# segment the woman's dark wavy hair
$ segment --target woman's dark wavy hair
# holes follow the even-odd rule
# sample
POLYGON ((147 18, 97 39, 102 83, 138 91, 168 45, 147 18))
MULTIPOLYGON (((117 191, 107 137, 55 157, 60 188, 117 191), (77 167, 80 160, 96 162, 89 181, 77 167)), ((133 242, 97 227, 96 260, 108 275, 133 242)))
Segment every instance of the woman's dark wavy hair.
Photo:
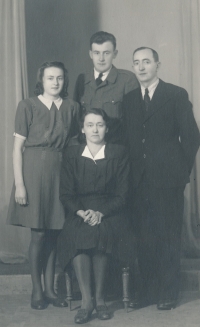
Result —
POLYGON ((40 68, 38 70, 37 77, 37 81, 35 89, 34 94, 38 96, 39 95, 44 93, 43 81, 44 71, 46 68, 55 67, 62 69, 64 74, 64 83, 61 93, 60 91, 60 96, 61 98, 65 98, 68 96, 68 92, 67 92, 69 81, 68 76, 68 72, 63 63, 62 62, 54 61, 49 61, 51 62, 46 62, 42 64, 40 68))
POLYGON ((108 133, 106 133, 105 138, 106 141, 107 137, 107 136, 109 132, 110 120, 109 116, 106 113, 103 109, 99 108, 95 108, 87 109, 83 108, 82 111, 82 113, 80 117, 79 124, 79 134, 78 139, 80 143, 86 143, 86 141, 85 134, 82 133, 82 129, 84 125, 85 117, 89 114, 93 114, 98 115, 102 117, 105 123, 107 128, 108 128, 108 133))

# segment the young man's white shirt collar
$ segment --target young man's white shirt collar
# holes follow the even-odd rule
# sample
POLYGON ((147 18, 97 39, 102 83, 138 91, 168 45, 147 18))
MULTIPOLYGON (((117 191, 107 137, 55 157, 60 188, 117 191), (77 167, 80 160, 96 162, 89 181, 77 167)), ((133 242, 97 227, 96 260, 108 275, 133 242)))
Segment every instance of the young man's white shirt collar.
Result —
MULTIPOLYGON (((157 78, 155 82, 151 84, 148 88, 150 100, 152 99, 154 93, 157 86, 159 82, 159 78, 157 78)), ((143 98, 144 100, 145 90, 146 88, 145 87, 141 85, 141 90, 143 98)))
MULTIPOLYGON (((105 79, 106 79, 112 67, 111 65, 111 68, 107 71, 103 73, 102 72, 103 76, 101 78, 103 82, 105 79)), ((97 71, 96 70, 94 67, 94 77, 95 79, 98 78, 98 77, 100 73, 97 71)))
POLYGON ((53 102, 55 102, 54 103, 59 111, 60 107, 61 106, 63 101, 61 97, 60 97, 57 99, 53 101, 52 100, 46 98, 42 95, 39 95, 38 98, 50 111, 53 102))
POLYGON ((86 145, 82 154, 82 156, 92 159, 94 161, 100 159, 104 159, 105 157, 105 145, 103 145, 96 155, 93 157, 87 145, 86 145))

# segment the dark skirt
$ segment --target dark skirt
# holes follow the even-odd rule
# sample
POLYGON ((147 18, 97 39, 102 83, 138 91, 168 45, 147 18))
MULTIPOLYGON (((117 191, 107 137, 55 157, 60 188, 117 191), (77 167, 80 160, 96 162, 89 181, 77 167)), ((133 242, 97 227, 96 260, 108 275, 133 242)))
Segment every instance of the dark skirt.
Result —
POLYGON ((125 214, 121 212, 121 214, 105 217, 99 225, 91 226, 85 222, 82 218, 76 215, 67 216, 63 229, 58 238, 58 246, 57 251, 60 264, 63 269, 64 270, 74 257, 75 257, 79 250, 83 250, 96 249, 104 253, 109 254, 115 257, 126 266, 135 259, 135 242, 133 233, 129 227, 128 220, 125 214))
POLYGON ((13 186, 8 213, 7 223, 9 224, 40 229, 62 229, 65 219, 64 210, 59 198, 60 167, 62 160, 62 153, 53 149, 43 148, 27 148, 23 154, 23 176, 28 198, 28 206, 21 206, 15 202, 15 186, 13 186))

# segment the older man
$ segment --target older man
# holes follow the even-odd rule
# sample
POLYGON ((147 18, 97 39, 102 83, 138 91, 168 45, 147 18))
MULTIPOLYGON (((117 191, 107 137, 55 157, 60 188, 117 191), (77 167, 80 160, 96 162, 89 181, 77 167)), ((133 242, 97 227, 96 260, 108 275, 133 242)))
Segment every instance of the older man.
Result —
POLYGON ((159 310, 168 310, 175 307, 178 298, 180 275, 180 257, 181 231, 183 215, 184 197, 183 193, 185 186, 189 181, 189 177, 200 142, 199 131, 192 112, 192 105, 188 99, 188 95, 185 89, 162 81, 157 75, 160 64, 157 52, 149 47, 142 47, 135 50, 133 54, 133 65, 136 76, 140 84, 140 88, 132 91, 124 97, 123 103, 124 123, 126 138, 130 154, 132 175, 131 180, 132 187, 131 194, 131 201, 138 244, 138 262, 143 284, 139 305, 143 306, 156 302, 159 310))

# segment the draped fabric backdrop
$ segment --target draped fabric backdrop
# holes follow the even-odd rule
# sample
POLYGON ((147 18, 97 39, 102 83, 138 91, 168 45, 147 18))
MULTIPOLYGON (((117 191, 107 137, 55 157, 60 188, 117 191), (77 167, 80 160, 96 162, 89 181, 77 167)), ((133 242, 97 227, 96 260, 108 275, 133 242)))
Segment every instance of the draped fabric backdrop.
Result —
MULTIPOLYGON (((119 68, 132 69, 132 54, 134 49, 141 46, 149 46, 158 51, 162 65, 158 75, 165 81, 182 86, 188 91, 198 125, 200 128, 200 67, 199 63, 200 53, 200 0, 55 0, 25 0, 26 9, 27 54, 30 92, 32 96, 38 65, 47 60, 59 60, 64 62, 69 71, 69 78, 70 82, 69 93, 71 97, 77 75, 91 65, 88 53, 90 36, 98 30, 104 30, 112 33, 116 36, 119 53, 114 63, 119 68)), ((13 179, 12 164, 12 154, 14 117, 17 103, 22 97, 27 97, 26 60, 24 5, 24 0, 0 0, 0 23, 1 45, 0 53, 1 75, 1 93, 0 148, 1 152, 0 167, 0 257, 3 262, 22 260, 27 257, 28 246, 30 234, 28 229, 5 225, 7 211, 13 179)), ((183 249, 185 254, 189 256, 200 256, 200 218, 199 207, 200 185, 200 152, 198 152, 191 178, 191 183, 187 185, 185 192, 185 207, 183 237, 183 249)))
MULTIPOLYGON (((199 127, 200 129, 200 67, 199 63, 200 55, 200 0, 182 0, 180 3, 181 24, 180 28, 181 32, 181 36, 180 40, 181 44, 180 53, 180 69, 181 73, 180 78, 180 84, 188 90, 193 106, 193 111, 199 127)), ((185 192, 185 211, 184 218, 183 241, 183 248, 187 256, 196 256, 200 257, 200 211, 199 213, 200 205, 200 151, 198 151, 194 168, 191 177, 191 183, 187 185, 185 192)))
POLYGON ((0 0, 0 38, 1 42, 0 55, 1 74, 0 83, 1 114, 0 125, 0 151, 1 155, 0 164, 0 259, 4 262, 23 261, 27 254, 28 245, 27 244, 29 237, 29 231, 21 228, 6 226, 6 217, 10 194, 13 181, 12 155, 14 124, 14 120, 17 103, 23 98, 28 96, 27 70, 26 63, 25 21, 24 10, 24 0, 0 0))

